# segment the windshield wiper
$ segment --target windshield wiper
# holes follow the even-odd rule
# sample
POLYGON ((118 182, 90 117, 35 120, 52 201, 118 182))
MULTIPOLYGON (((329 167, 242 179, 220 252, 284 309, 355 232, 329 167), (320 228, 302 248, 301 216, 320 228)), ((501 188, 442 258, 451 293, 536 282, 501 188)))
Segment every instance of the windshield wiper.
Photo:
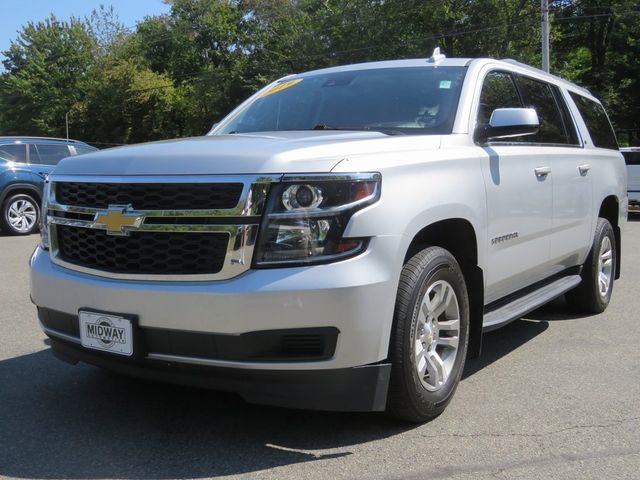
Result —
POLYGON ((325 124, 316 124, 312 130, 329 130, 352 131, 376 131, 388 135, 406 135, 402 131, 391 128, 383 127, 341 127, 325 124))
POLYGON ((361 130, 359 129, 343 127, 339 127, 331 125, 325 124, 317 124, 311 129, 314 130, 361 130))

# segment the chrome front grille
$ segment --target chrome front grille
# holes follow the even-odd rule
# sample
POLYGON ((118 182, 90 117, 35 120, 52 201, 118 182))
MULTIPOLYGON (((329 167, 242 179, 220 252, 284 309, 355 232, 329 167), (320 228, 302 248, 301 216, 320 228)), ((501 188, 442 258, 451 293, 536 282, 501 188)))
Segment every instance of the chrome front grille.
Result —
POLYGON ((262 213, 270 183, 280 179, 272 176, 230 177, 224 176, 135 177, 58 177, 50 176, 50 185, 47 203, 47 224, 49 231, 51 259, 58 265, 86 273, 113 278, 155 280, 223 280, 239 275, 250 267, 262 213))

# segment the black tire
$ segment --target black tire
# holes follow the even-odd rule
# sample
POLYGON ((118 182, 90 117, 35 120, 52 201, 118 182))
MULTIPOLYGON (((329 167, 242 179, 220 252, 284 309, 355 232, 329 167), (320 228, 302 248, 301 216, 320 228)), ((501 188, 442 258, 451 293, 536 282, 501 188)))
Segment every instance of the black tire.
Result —
POLYGON ((387 403, 387 412, 398 418, 412 422, 424 422, 434 418, 441 414, 453 396, 463 371, 468 344, 469 320, 469 303, 465 281, 456 259, 445 249, 438 247, 429 247, 414 255, 403 267, 398 290, 394 315, 394 324, 390 349, 390 358, 392 365, 392 370, 387 403), (422 307, 422 299, 433 284, 447 282, 453 289, 456 297, 459 315, 458 346, 449 375, 436 392, 426 388, 417 370, 414 352, 417 319, 422 307))
POLYGON ((607 307, 611 298, 616 270, 617 255, 615 234, 609 221, 603 218, 598 218, 592 248, 583 266, 581 283, 574 289, 566 293, 565 297, 570 307, 574 310, 581 313, 594 314, 602 313, 607 307), (605 294, 601 294, 599 286, 600 262, 600 249, 607 238, 611 248, 611 266, 610 281, 607 290, 605 294))
POLYGON ((3 202, 0 214, 0 227, 2 231, 10 235, 26 235, 34 233, 38 230, 40 218, 40 210, 38 201, 31 196, 26 194, 14 194, 16 195, 11 195, 3 202), (10 209, 12 205, 20 201, 28 202, 28 203, 35 213, 35 221, 29 228, 25 229, 16 228, 10 221, 10 209))

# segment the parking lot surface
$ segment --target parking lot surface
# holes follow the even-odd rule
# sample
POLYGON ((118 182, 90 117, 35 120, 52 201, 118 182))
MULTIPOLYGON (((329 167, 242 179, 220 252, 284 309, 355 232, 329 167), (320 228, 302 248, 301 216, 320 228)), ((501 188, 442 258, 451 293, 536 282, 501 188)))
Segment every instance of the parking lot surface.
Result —
POLYGON ((422 426, 401 424, 380 414, 319 413, 249 405, 234 395, 142 381, 114 375, 86 365, 70 366, 55 359, 46 346, 29 299, 27 260, 38 240, 37 236, 19 238, 0 235, 0 477, 96 479, 243 477, 261 479, 490 479, 639 479, 640 472, 640 221, 630 221, 623 237, 622 278, 615 284, 612 302, 604 315, 582 317, 572 314, 560 300, 502 329, 485 335, 482 358, 470 361, 454 399, 442 416, 422 426))

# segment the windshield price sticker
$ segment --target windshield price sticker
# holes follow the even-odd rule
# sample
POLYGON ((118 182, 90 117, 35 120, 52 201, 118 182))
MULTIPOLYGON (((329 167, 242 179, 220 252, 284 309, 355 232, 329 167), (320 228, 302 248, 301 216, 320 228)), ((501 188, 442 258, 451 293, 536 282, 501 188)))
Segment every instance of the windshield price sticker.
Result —
POLYGON ((303 81, 304 79, 300 78, 281 83, 274 86, 266 91, 259 96, 264 97, 281 91, 291 87, 303 81))

